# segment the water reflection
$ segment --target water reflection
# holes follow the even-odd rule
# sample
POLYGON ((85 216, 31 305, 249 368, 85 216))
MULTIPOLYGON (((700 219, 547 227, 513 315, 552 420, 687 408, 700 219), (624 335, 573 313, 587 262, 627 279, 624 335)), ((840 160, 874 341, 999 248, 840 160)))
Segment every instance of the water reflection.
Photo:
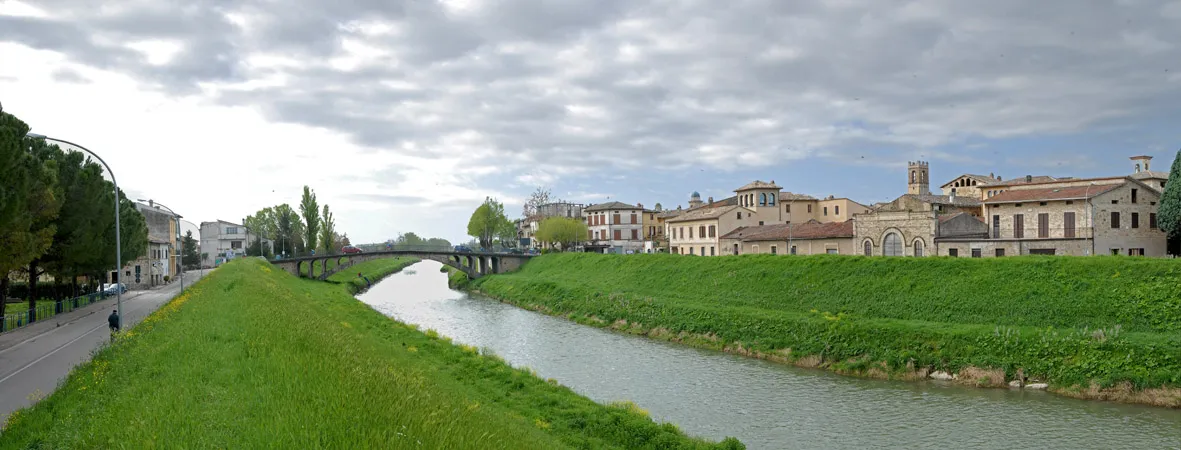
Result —
POLYGON ((413 273, 396 274, 379 283, 358 298, 395 319, 433 329, 459 343, 489 348, 516 367, 531 367, 542 377, 551 378, 596 401, 632 400, 649 411, 654 419, 674 423, 690 434, 717 439, 734 435, 752 448, 891 448, 1142 449, 1181 448, 1181 411, 1069 399, 1041 392, 966 388, 934 382, 915 383, 868 380, 845 377, 600 330, 449 289, 439 263, 428 261, 413 265, 413 273))

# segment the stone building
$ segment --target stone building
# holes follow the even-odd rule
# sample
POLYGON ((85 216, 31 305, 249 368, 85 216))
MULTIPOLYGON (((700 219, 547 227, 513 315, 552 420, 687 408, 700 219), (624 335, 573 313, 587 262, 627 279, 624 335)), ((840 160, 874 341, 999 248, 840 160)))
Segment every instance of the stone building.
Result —
POLYGON ((722 237, 720 244, 724 249, 723 254, 731 255, 738 254, 780 254, 803 255, 826 254, 854 254, 854 225, 852 219, 841 222, 820 223, 814 220, 805 223, 785 224, 778 224, 738 228, 722 237))
POLYGON ((977 218, 982 215, 982 202, 977 198, 954 195, 931 195, 929 189, 929 163, 921 161, 908 163, 908 193, 865 213, 854 215, 854 237, 858 254, 869 256, 929 256, 936 251, 937 238, 962 237, 966 235, 981 236, 987 232, 985 224, 977 218))

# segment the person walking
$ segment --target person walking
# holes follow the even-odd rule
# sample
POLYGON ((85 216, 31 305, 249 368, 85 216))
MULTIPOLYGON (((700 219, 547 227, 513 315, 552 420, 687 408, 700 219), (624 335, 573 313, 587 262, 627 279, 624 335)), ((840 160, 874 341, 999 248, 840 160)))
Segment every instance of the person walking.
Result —
POLYGON ((113 310, 111 314, 108 317, 108 322, 112 337, 113 338, 120 329, 120 317, 118 314, 117 310, 113 310))

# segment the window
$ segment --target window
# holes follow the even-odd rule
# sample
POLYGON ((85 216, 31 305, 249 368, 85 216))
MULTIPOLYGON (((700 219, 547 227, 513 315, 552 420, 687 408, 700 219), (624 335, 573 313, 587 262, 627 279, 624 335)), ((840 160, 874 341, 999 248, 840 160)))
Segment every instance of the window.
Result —
POLYGON ((824 216, 828 216, 828 207, 823 207, 823 214, 824 216))
POLYGON ((237 234, 240 232, 239 231, 238 227, 227 227, 226 230, 226 234, 237 234))
POLYGON ((1064 238, 1076 238, 1075 223, 1075 212, 1065 212, 1063 217, 1064 229, 1064 238))
POLYGON ((1052 256, 1056 254, 1056 249, 1051 248, 1049 249, 1030 249, 1029 252, 1030 255, 1048 255, 1052 256))
POLYGON ((243 241, 231 241, 231 249, 235 249, 235 250, 243 248, 242 247, 243 241))
POLYGON ((689 239, 693 239, 694 237, 693 229, 692 227, 688 227, 689 235, 689 239))
POLYGON ((1120 229, 1120 212, 1111 212, 1111 229, 1120 229))
POLYGON ((919 257, 924 257, 924 246, 923 241, 917 239, 914 243, 914 256, 919 257))
POLYGON ((710 256, 715 256, 715 247, 710 246, 710 256))
POLYGON ((709 237, 714 238, 712 237, 716 237, 716 226, 714 225, 710 225, 709 228, 709 237))
POLYGON ((1067 205, 1073 205, 1075 201, 1069 200, 1064 203, 1067 205))
POLYGON ((638 238, 638 231, 640 231, 636 229, 632 229, 631 232, 631 240, 637 240, 638 238))
POLYGON ((1157 221, 1157 214, 1155 213, 1150 213, 1149 216, 1149 228, 1152 229, 1156 229, 1158 228, 1157 221))
POLYGON ((838 206, 834 206, 834 215, 839 216, 840 214, 839 204, 838 206))
POLYGON ((759 206, 766 206, 767 204, 767 195, 766 193, 762 193, 760 194, 759 195, 759 206))
POLYGON ((1005 255, 1005 249, 1001 248, 997 248, 995 251, 995 256, 998 257, 1004 257, 1005 255))
POLYGON ((774 255, 778 254, 777 251, 777 247, 776 245, 772 245, 771 248, 771 254, 774 255))
POLYGON ((1131 228, 1135 229, 1140 227, 1139 226, 1139 213, 1135 212, 1131 213, 1131 228))
POLYGON ((736 213, 736 219, 740 220, 742 219, 742 215, 741 211, 740 211, 736 213))
POLYGON ((1116 248, 1112 248, 1114 249, 1111 249, 1111 255, 1115 256, 1119 256, 1120 252, 1120 249, 1116 248))
POLYGON ((903 256, 903 248, 902 241, 898 234, 891 232, 885 236, 883 243, 883 251, 885 256, 903 256))
POLYGON ((1132 249, 1128 249, 1128 255, 1131 256, 1144 256, 1144 249, 1142 248, 1136 248, 1132 249))
POLYGON ((971 257, 974 258, 981 258, 982 256, 982 250, 979 248, 975 248, 971 249, 971 257))
POLYGON ((948 256, 953 257, 958 257, 958 249, 954 248, 950 248, 948 251, 948 256))
POLYGON ((614 230, 613 236, 614 240, 622 240, 622 230, 614 230))
POLYGON ((705 256, 706 250, 706 249, 704 246, 699 249, 701 250, 700 252, 701 256, 705 256))
POLYGON ((1113 200, 1112 199, 1111 204, 1113 204, 1114 205, 1119 203, 1119 200, 1117 199, 1113 200))
POLYGON ((1134 188, 1132 189, 1131 190, 1131 203, 1135 204, 1136 203, 1138 202, 1138 189, 1134 188))
POLYGON ((588 240, 594 240, 594 232, 590 230, 588 230, 588 240))
POLYGON ((764 221, 759 221, 758 225, 761 226, 765 225, 764 224, 764 221))
POLYGON ((619 225, 617 224, 622 224, 620 216, 620 214, 616 213, 617 214, 613 214, 613 224, 619 225))
POLYGON ((1049 204, 1046 202, 1041 202, 1040 201, 1039 206, 1046 206, 1049 204))
POLYGON ((807 211, 810 215, 813 211, 813 205, 809 204, 807 208, 807 211))
POLYGON ((735 243, 734 245, 733 243, 733 253, 734 255, 738 255, 739 253, 739 244, 735 243))
POLYGON ((694 255, 694 249, 693 247, 689 247, 689 255, 694 255))
POLYGON ((791 211, 791 205, 789 204, 787 205, 785 205, 785 211, 786 213, 790 213, 791 211))
POLYGON ((1017 239, 1022 239, 1024 236, 1024 222, 1022 214, 1018 214, 1013 216, 1013 226, 1014 228, 1013 233, 1013 237, 1017 239))
POLYGON ((1038 238, 1049 238, 1049 213, 1040 213, 1038 216, 1038 238))
POLYGON ((776 195, 774 194, 769 194, 768 197, 768 205, 773 206, 775 205, 776 199, 776 195))
POLYGON ((703 238, 707 237, 706 226, 702 225, 700 226, 699 227, 699 237, 703 238))
POLYGON ((630 216, 631 222, 629 223, 633 224, 637 224, 637 215, 634 213, 633 212, 630 216))
POLYGON ((752 253, 757 254, 758 254, 760 250, 759 245, 753 245, 752 248, 752 253))
POLYGON ((992 239, 1000 239, 1000 215, 994 215, 992 222, 992 239))
POLYGON ((866 240, 863 245, 864 256, 872 256, 872 242, 868 240, 866 240))

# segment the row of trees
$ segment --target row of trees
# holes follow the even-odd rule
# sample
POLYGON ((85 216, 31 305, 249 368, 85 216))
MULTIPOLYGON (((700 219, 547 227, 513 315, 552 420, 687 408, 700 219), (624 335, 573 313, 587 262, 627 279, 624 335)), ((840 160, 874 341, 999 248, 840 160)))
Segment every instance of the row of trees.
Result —
MULTIPOLYGON (((526 221, 540 221, 539 227, 533 238, 552 249, 560 245, 563 250, 572 248, 587 237, 587 225, 577 218, 557 217, 542 217, 541 206, 552 203, 562 203, 561 199, 556 201, 549 189, 538 187, 525 204, 522 213, 526 221)), ((491 250, 498 246, 504 248, 516 248, 519 242, 516 224, 505 216, 503 204, 492 198, 488 198, 473 212, 468 224, 468 234, 474 238, 478 247, 491 250)))
POLYGON ((337 233, 335 219, 328 205, 319 206, 314 190, 304 185, 302 198, 297 211, 286 203, 271 207, 264 208, 244 219, 243 224, 253 239, 247 246, 247 256, 257 256, 272 257, 272 252, 290 257, 307 255, 317 250, 322 254, 330 254, 349 244, 347 234, 343 235, 337 233), (262 242, 263 238, 273 241, 273 249, 265 247, 262 242))
MULTIPOLYGON (((4 312, 11 275, 23 272, 29 281, 30 310, 36 306, 38 277, 51 274, 58 283, 68 281, 77 288, 77 277, 88 276, 93 280, 102 280, 114 265, 116 200, 113 183, 103 178, 103 167, 78 152, 67 152, 41 139, 27 137, 30 126, 0 108, 0 317, 4 312)), ((122 261, 134 260, 146 252, 148 230, 143 216, 121 190, 117 193, 122 237, 122 261)))

